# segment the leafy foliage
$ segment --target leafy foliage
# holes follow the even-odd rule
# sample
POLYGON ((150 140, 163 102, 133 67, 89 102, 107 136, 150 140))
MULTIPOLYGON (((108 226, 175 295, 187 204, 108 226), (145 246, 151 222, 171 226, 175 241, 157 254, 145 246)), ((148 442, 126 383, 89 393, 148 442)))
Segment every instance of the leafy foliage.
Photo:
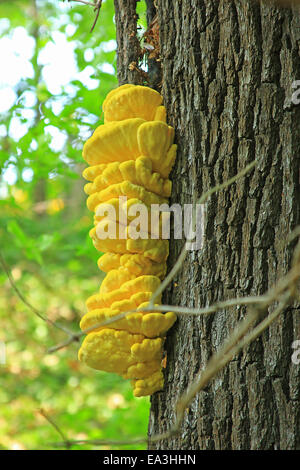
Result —
MULTIPOLYGON (((88 235, 92 222, 91 214, 86 210, 81 172, 84 167, 81 152, 83 143, 101 121, 101 104, 107 92, 116 86, 115 29, 113 18, 113 2, 104 1, 98 22, 92 34, 89 33, 94 17, 93 8, 75 3, 52 0, 16 0, 8 2, 0 2, 0 49, 4 55, 5 71, 0 87, 2 114, 0 128, 0 236, 1 252, 11 268, 16 283, 26 298, 49 318, 74 330, 78 330, 79 319, 85 311, 85 299, 98 290, 103 275, 96 266, 97 254, 88 235)), ((63 333, 45 324, 30 311, 13 292, 4 272, 0 272, 0 340, 6 343, 7 364, 0 367, 0 449, 43 449, 62 439, 37 410, 42 407, 63 430, 69 439, 118 439, 146 435, 148 399, 133 399, 130 384, 117 376, 89 370, 77 361, 77 343, 52 355, 46 353, 48 348, 65 339, 63 333)), ((93 446, 80 446, 87 449, 93 446)))

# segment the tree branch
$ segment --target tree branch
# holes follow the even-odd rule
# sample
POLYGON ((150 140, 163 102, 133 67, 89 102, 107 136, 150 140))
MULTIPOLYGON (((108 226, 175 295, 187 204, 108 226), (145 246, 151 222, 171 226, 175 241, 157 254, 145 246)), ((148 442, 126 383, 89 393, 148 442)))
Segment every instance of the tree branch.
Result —
POLYGON ((66 446, 66 442, 68 442, 69 446, 76 445, 84 444, 88 445, 105 446, 116 446, 127 445, 138 444, 147 442, 148 439, 144 437, 140 437, 142 438, 136 438, 121 440, 110 440, 104 439, 82 440, 73 440, 54 443, 51 444, 55 447, 64 447, 66 446))
POLYGON ((71 446, 71 444, 69 440, 68 440, 63 432, 51 417, 48 415, 47 414, 43 408, 40 408, 38 411, 52 426, 57 432, 60 435, 63 440, 63 447, 65 447, 69 449, 71 446))
MULTIPOLYGON (((177 434, 184 416, 185 411, 193 399, 242 349, 247 346, 256 339, 275 321, 285 308, 289 305, 296 295, 297 284, 300 278, 300 240, 295 248, 291 270, 272 288, 265 295, 254 297, 248 297, 219 302, 213 306, 202 309, 184 309, 186 314, 212 313, 219 308, 225 308, 236 305, 245 305, 254 304, 249 312, 244 319, 240 321, 221 349, 214 354, 208 362, 203 371, 199 371, 199 376, 192 383, 188 389, 181 397, 177 403, 176 408, 176 419, 174 424, 167 432, 150 437, 149 439, 143 438, 130 439, 122 441, 98 440, 87 440, 69 441, 64 438, 62 443, 53 444, 58 447, 69 445, 89 444, 96 445, 122 445, 140 443, 149 441, 154 443, 164 439, 168 439, 177 434), (270 305, 276 301, 279 303, 272 313, 266 316, 253 330, 249 332, 250 328, 267 312, 270 305)), ((154 308, 168 310, 177 308, 172 306, 157 306, 154 308)), ((300 227, 297 227, 293 232, 294 237, 300 234, 300 227)), ((79 334, 85 334, 88 330, 85 330, 79 334)), ((115 321, 115 318, 107 321, 108 322, 115 321)), ((90 330, 96 328, 93 326, 90 330)))
POLYGON ((96 24, 100 13, 100 11, 102 4, 102 0, 95 0, 94 4, 90 2, 85 0, 68 0, 68 2, 72 1, 73 2, 80 3, 86 5, 91 6, 94 8, 94 12, 96 12, 96 14, 95 19, 91 28, 90 32, 91 34, 94 29, 96 24))
POLYGON ((6 274, 12 288, 23 303, 37 316, 42 320, 48 324, 55 327, 55 328, 59 329, 69 335, 72 336, 73 334, 70 330, 63 326, 55 322, 54 322, 46 317, 35 307, 28 301, 20 291, 15 282, 13 278, 10 270, 6 263, 4 258, 1 252, 0 253, 0 264, 2 265, 3 269, 6 274))

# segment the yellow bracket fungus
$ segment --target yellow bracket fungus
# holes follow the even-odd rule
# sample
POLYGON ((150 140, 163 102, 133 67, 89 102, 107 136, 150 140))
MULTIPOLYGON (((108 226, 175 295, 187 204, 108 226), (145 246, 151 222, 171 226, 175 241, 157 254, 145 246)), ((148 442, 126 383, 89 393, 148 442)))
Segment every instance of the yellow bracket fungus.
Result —
MULTIPOLYGON (((126 84, 110 92, 103 103, 104 125, 99 126, 83 147, 83 156, 89 165, 83 172, 83 176, 88 182, 84 189, 87 195, 87 206, 94 214, 94 227, 89 231, 96 250, 105 253, 98 259, 98 267, 107 274, 100 287, 99 293, 91 296, 86 303, 88 311, 81 320, 80 326, 82 330, 91 329, 85 338, 78 353, 80 361, 95 369, 116 373, 132 382, 134 396, 150 395, 163 388, 162 358, 165 335, 177 319, 173 312, 162 313, 145 311, 153 294, 159 286, 166 273, 166 262, 169 251, 168 239, 162 239, 162 220, 165 214, 160 213, 157 223, 158 236, 150 238, 152 234, 148 227, 141 238, 131 237, 131 229, 137 227, 129 210, 137 204, 143 204, 146 209, 146 219, 150 228, 152 205, 166 204, 171 193, 171 182, 168 178, 176 157, 176 146, 174 142, 174 129, 166 124, 166 111, 160 94, 151 88, 126 84), (98 232, 107 232, 113 222, 115 228, 114 237, 102 239, 98 232), (127 214, 126 225, 120 215, 122 211, 127 214)), ((161 301, 161 296, 157 296, 156 307, 161 301)))
POLYGON ((94 183, 88 183, 85 187, 85 192, 89 195, 107 188, 110 185, 127 181, 134 184, 142 186, 146 189, 162 197, 169 197, 171 193, 171 181, 167 179, 163 179, 158 172, 152 172, 153 168, 151 159, 147 157, 141 156, 134 161, 130 160, 121 163, 119 162, 115 162, 108 164, 102 164, 89 167, 84 170, 83 175, 86 179, 94 183))

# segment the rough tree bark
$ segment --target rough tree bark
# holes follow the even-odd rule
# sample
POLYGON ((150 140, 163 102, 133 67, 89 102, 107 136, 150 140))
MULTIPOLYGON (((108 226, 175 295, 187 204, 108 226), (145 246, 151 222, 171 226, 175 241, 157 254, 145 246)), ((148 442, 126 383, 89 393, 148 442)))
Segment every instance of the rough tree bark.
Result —
POLYGON ((117 46, 117 68, 118 80, 120 85, 127 83, 139 84, 143 84, 143 76, 133 67, 133 64, 137 65, 140 51, 140 44, 137 35, 137 23, 136 6, 137 0, 114 0, 117 46))
MULTIPOLYGON (((169 304, 204 307, 218 300, 263 293, 288 271, 294 246, 287 242, 288 233, 300 222, 300 193, 299 174, 300 152, 300 107, 291 103, 292 81, 300 79, 300 10, 283 9, 249 0, 157 0, 161 50, 162 90, 170 124, 175 127, 178 150, 176 165, 171 175, 173 182, 172 201, 182 204, 192 202, 208 189, 232 176, 254 159, 259 159, 254 171, 229 188, 213 196, 208 204, 204 247, 202 251, 190 252, 183 268, 165 294, 164 301, 169 304)), ((154 449, 300 449, 300 367, 291 362, 292 342, 300 337, 299 303, 294 303, 268 330, 237 357, 195 398, 186 412, 179 435, 150 445, 154 449)), ((234 308, 206 317, 180 317, 166 339, 167 362, 164 390, 151 397, 149 436, 167 431, 175 418, 175 408, 178 398, 205 365, 212 353, 218 350, 235 325, 246 313, 245 308, 234 308)), ((175 240, 170 243, 169 267, 175 263, 183 242, 175 240)))

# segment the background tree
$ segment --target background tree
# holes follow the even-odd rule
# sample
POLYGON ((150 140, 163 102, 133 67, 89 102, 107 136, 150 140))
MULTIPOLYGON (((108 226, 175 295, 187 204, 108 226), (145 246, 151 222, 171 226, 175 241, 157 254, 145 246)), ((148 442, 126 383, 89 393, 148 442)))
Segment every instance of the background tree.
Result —
MULTIPOLYGON (((268 2, 243 1, 185 0, 178 2, 161 0, 147 3, 149 13, 156 4, 160 46, 161 84, 169 122, 175 128, 178 147, 177 159, 171 178, 173 182, 172 201, 181 204, 193 202, 206 190, 230 178, 254 159, 259 160, 255 170, 235 184, 211 197, 207 207, 204 249, 189 254, 184 266, 165 293, 164 301, 168 304, 203 307, 220 300, 249 295, 263 294, 289 270, 295 243, 288 243, 288 235, 300 221, 299 173, 300 153, 300 107, 291 102, 293 82, 300 78, 300 28, 298 8, 279 8, 268 2)), ((275 323, 239 355, 195 398, 186 411, 179 435, 149 445, 152 449, 300 449, 300 368, 291 361, 293 340, 300 339, 299 302, 294 302, 275 323)), ((177 400, 207 362, 212 353, 218 350, 233 328, 246 313, 246 309, 234 307, 206 317, 180 317, 166 340, 167 362, 164 390, 151 397, 149 435, 166 432, 174 421, 177 400)), ((139 82, 128 61, 133 61, 123 52, 127 31, 121 26, 127 23, 124 18, 117 23, 119 82, 139 82)), ((170 244, 169 268, 175 263, 183 242, 173 240, 170 244)), ((115 6, 132 17, 136 2, 115 1, 115 6)))

